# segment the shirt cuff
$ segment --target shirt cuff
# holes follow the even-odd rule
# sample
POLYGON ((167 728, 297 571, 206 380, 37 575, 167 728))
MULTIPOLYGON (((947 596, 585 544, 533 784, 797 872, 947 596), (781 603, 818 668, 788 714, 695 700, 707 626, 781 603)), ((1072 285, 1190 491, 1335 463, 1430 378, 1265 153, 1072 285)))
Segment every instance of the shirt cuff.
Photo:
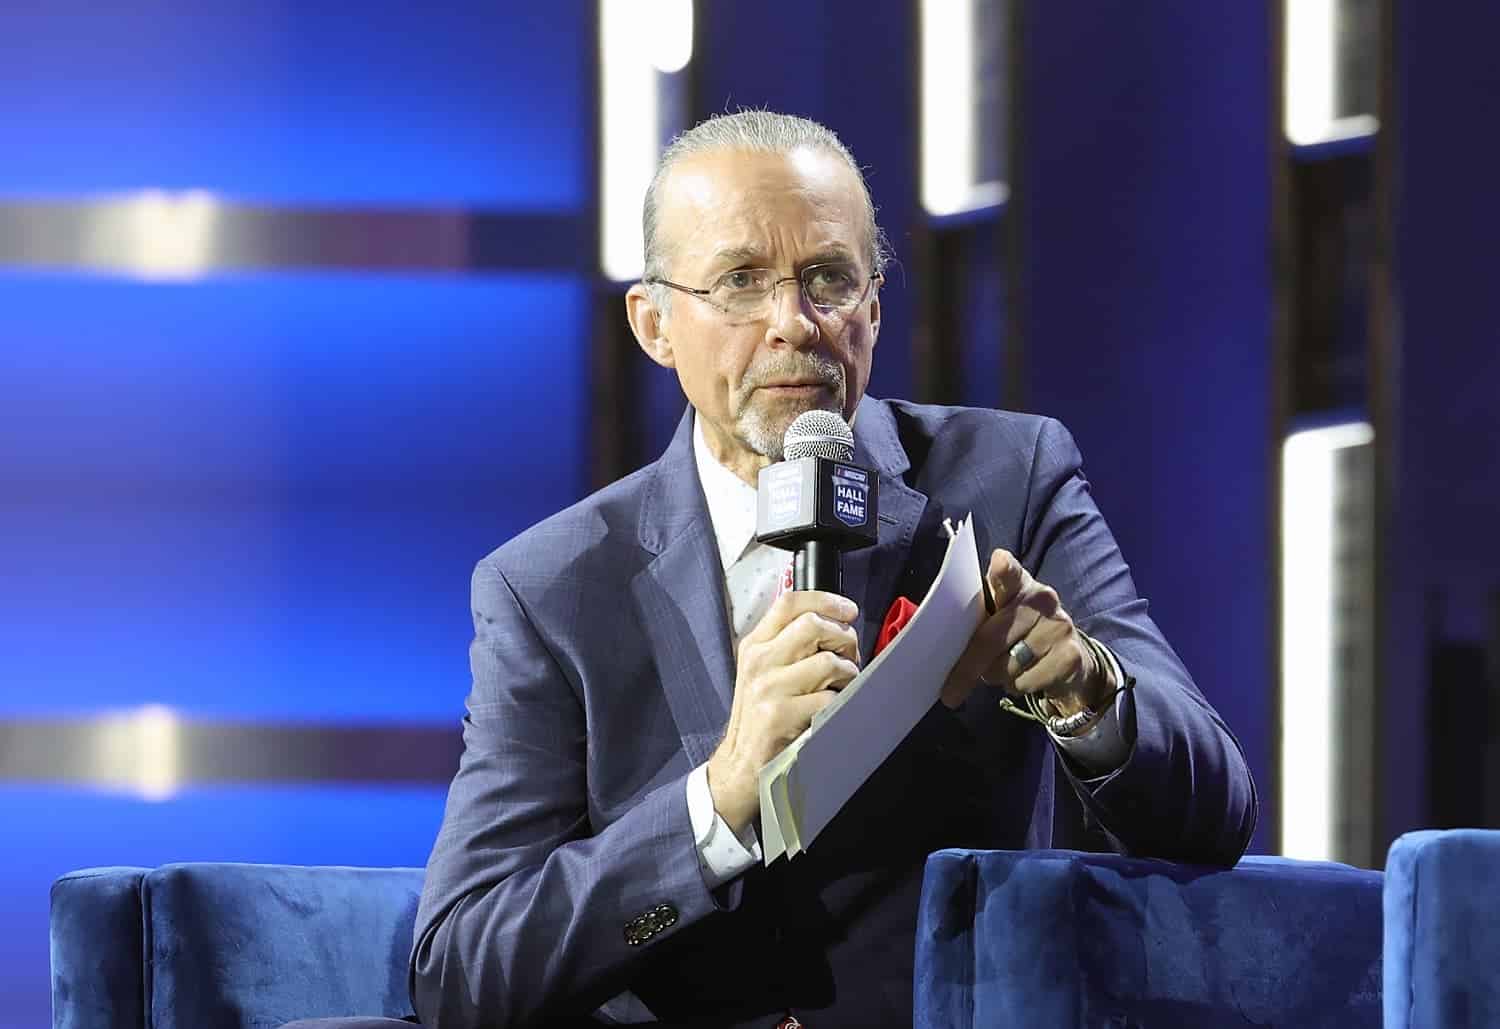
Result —
MULTIPOLYGON (((1049 732, 1058 747, 1090 778, 1101 778, 1119 769, 1128 759, 1136 737, 1133 690, 1121 690, 1115 694, 1110 705, 1090 729, 1081 735, 1065 737, 1049 732)), ((1125 676, 1117 658, 1109 648, 1095 641, 1110 665, 1110 677, 1118 685, 1125 682, 1125 676)))
POLYGON ((711 891, 745 871, 761 860, 762 850, 751 825, 747 825, 742 835, 737 836, 715 810, 707 778, 707 763, 692 769, 686 781, 686 792, 689 815, 704 882, 711 891))

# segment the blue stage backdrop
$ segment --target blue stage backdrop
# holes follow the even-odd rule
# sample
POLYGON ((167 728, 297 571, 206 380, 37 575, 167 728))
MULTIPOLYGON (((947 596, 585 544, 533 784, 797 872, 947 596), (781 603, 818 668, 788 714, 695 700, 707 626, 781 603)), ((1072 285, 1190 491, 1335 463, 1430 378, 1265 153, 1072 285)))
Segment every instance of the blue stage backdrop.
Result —
POLYGON ((1030 407, 1068 423, 1078 440, 1095 493, 1158 623, 1243 745, 1260 789, 1261 819, 1253 849, 1266 848, 1274 821, 1270 720, 1276 673, 1271 661, 1271 369, 1269 19, 1262 5, 1137 4, 1111 1, 1082 11, 1074 5, 1033 4, 1026 34, 1022 161, 1022 315, 1030 407))
MULTIPOLYGON (((1500 5, 1471 3, 1453 11, 1420 4, 1396 5, 1396 226, 1393 255, 1401 313, 1400 354, 1385 385, 1395 405, 1389 440, 1393 472, 1387 495, 1391 508, 1385 554, 1386 618, 1381 636, 1387 687, 1383 747, 1401 759, 1386 770, 1387 836, 1433 823, 1427 771, 1435 748, 1471 747, 1494 727, 1497 711, 1479 683, 1434 680, 1430 647, 1439 641, 1482 647, 1500 625, 1500 475, 1495 471, 1500 448, 1500 408, 1495 401, 1500 374, 1500 333, 1496 327, 1496 242, 1500 235, 1500 203, 1494 192, 1500 169, 1500 137, 1492 128, 1500 69, 1487 42, 1500 32, 1500 5), (1464 710, 1462 729, 1474 734, 1458 741, 1442 735, 1454 726, 1425 726, 1438 689, 1464 710)), ((1474 772, 1479 803, 1461 800, 1458 806, 1494 811, 1500 782, 1484 778, 1482 754, 1453 753, 1445 759, 1474 772)))
POLYGON ((402 721, 459 717, 468 622, 465 587, 473 562, 504 539, 576 498, 584 487, 586 288, 567 276, 436 278, 274 275, 171 285, 16 274, 0 279, 0 308, 8 312, 7 399, 0 421, 9 489, 0 517, 11 552, 0 648, 8 668, 4 715, 82 714, 150 701, 202 717, 402 721))
POLYGON ((419 205, 564 210, 584 204, 593 168, 585 159, 589 79, 593 50, 592 3, 569 0, 534 6, 473 1, 422 6, 382 0, 352 6, 297 3, 290 0, 151 0, 119 5, 59 0, 42 4, 7 4, 0 18, 0 111, 5 159, 0 165, 0 194, 63 197, 136 189, 210 189, 240 199, 299 205, 419 205))
MULTIPOLYGON (((526 272, 497 267, 374 271, 398 239, 371 238, 371 268, 255 267, 167 283, 22 261, 0 271, 0 723, 80 725, 152 704, 210 724, 402 727, 457 735, 467 686, 468 578, 475 561, 518 530, 583 495, 587 478, 590 255, 526 272)), ((307 208, 420 217, 431 208, 500 222, 516 214, 585 220, 590 202, 592 4, 566 0, 533 10, 482 2, 421 7, 381 0, 354 8, 277 2, 157 0, 122 6, 66 1, 6 6, 0 20, 0 205, 67 205, 151 189, 189 190, 290 215, 307 208)), ((75 866, 196 860, 421 865, 440 821, 445 782, 307 782, 193 785, 157 799, 23 774, 1 783, 0 1029, 34 1029, 49 1022, 46 892, 51 879, 75 866)))

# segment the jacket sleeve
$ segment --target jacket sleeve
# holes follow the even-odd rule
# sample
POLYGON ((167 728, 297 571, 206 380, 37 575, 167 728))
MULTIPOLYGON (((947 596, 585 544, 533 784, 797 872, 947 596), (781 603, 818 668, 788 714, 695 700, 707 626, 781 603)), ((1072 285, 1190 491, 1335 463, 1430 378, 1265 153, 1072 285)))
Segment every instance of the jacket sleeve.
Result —
POLYGON ((1037 579, 1055 589, 1080 629, 1112 648, 1127 675, 1133 676, 1136 738, 1126 764, 1101 780, 1080 781, 1062 759, 1058 761, 1085 806, 1123 853, 1230 866, 1248 845, 1255 826, 1258 805, 1254 783, 1238 741, 1203 696, 1147 611, 1147 601, 1140 598, 1115 540, 1093 500, 1076 443, 1061 423, 1045 419, 1037 438, 1023 531, 1021 561, 1037 579))
POLYGON ((464 723, 464 749, 429 863, 417 915, 410 985, 415 1009, 426 1029, 521 1026, 554 1016, 586 1014, 620 991, 656 947, 716 908, 701 874, 686 804, 686 770, 642 791, 633 806, 598 830, 589 817, 586 718, 579 694, 498 567, 489 558, 475 569, 472 590, 475 635, 470 652, 473 682, 464 723))

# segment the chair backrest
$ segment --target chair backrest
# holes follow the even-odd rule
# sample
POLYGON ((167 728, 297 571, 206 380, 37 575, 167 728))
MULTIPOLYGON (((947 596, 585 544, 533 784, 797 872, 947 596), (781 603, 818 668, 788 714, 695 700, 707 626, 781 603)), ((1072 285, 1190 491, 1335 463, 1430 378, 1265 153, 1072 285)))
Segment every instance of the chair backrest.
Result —
POLYGON ((916 949, 916 1015, 921 1027, 1122 1025, 1171 1026, 1248 1025, 1370 1027, 1381 1025, 1381 874, 1340 865, 1251 856, 1229 871, 1152 860, 1064 851, 1017 852, 944 850, 927 859, 916 949))
POLYGON ((423 870, 195 863, 143 868, 95 868, 69 873, 52 885, 50 924, 54 1029, 270 1029, 296 1019, 366 1014, 400 1018, 412 1014, 406 973, 423 870))
POLYGON ((1387 858, 1384 904, 1386 1019, 1387 1029, 1475 1029, 1500 1025, 1500 975, 1495 960, 1500 951, 1500 901, 1494 885, 1500 874, 1500 830, 1459 829, 1447 831, 1427 830, 1407 834, 1394 841, 1387 858))

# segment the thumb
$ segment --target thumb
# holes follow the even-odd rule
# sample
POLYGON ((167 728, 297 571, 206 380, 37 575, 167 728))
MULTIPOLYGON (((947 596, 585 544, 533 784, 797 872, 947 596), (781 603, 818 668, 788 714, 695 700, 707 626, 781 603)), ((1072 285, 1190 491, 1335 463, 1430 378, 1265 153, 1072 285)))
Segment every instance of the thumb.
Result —
POLYGON ((965 662, 959 661, 947 678, 938 698, 948 709, 956 709, 962 705, 978 684, 977 678, 964 670, 966 666, 965 662))

